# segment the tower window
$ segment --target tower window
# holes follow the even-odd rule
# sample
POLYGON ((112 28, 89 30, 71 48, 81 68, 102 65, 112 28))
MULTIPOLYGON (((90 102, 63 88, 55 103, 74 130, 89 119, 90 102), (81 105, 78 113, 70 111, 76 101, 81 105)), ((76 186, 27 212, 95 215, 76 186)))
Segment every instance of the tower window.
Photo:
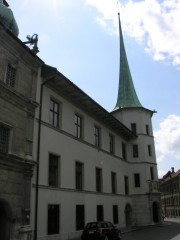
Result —
POLYGON ((140 187, 140 174, 136 173, 135 175, 134 173, 134 179, 135 187, 140 187))
POLYGON ((139 154, 138 153, 138 146, 139 145, 135 144, 133 146, 133 157, 136 158, 137 158, 139 154))
POLYGON ((138 133, 137 132, 137 130, 136 123, 131 123, 131 129, 134 134, 138 133))
POLYGON ((149 135, 149 125, 146 125, 146 134, 149 135))
POLYGON ((125 190, 125 194, 128 195, 129 193, 129 180, 128 176, 125 176, 124 178, 125 190))
POLYGON ((152 154, 151 145, 148 145, 148 155, 151 156, 152 156, 152 154))

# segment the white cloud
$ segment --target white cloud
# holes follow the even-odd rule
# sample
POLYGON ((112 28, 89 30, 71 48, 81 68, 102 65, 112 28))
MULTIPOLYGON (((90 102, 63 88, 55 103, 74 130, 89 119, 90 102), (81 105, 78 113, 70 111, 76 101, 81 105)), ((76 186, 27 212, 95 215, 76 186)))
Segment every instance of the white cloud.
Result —
POLYGON ((154 134, 155 139, 156 151, 158 156, 157 160, 159 161, 157 162, 162 162, 167 156, 171 159, 172 157, 178 160, 180 160, 180 116, 174 115, 169 115, 168 117, 161 122, 159 126, 159 130, 155 131, 154 134))
MULTIPOLYGON (((137 2, 135 1, 129 0, 125 5, 119 4, 120 8, 121 16, 122 27, 124 31, 130 36, 134 38, 145 45, 145 51, 152 55, 153 59, 157 61, 165 61, 169 62, 173 65, 179 67, 180 65, 180 46, 179 42, 180 36, 180 30, 179 26, 180 18, 180 0, 164 0, 160 1, 156 0, 146 0, 137 2)), ((90 6, 95 7, 100 13, 98 19, 101 18, 101 22, 99 19, 98 21, 101 25, 109 30, 111 29, 111 33, 117 31, 117 0, 86 0, 86 4, 90 6)))

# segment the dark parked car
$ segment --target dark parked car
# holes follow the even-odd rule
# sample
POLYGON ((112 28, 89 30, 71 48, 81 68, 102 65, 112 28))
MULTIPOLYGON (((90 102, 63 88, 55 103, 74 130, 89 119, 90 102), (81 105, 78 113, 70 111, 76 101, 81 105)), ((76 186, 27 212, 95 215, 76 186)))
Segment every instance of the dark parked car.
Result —
POLYGON ((87 224, 84 229, 81 236, 81 240, 98 240, 96 239, 105 240, 118 240, 122 239, 122 237, 120 229, 116 228, 111 222, 101 221, 103 222, 91 222, 87 223, 87 224))

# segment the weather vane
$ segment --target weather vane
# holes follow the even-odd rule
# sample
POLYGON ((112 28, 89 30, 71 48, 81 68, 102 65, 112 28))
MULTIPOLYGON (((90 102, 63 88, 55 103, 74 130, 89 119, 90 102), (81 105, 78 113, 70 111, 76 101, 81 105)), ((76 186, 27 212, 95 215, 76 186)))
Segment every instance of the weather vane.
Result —
POLYGON ((33 34, 31 38, 29 34, 27 37, 28 41, 24 42, 24 44, 28 44, 33 45, 32 52, 35 54, 37 54, 39 51, 37 44, 38 40, 38 35, 37 34, 33 34))

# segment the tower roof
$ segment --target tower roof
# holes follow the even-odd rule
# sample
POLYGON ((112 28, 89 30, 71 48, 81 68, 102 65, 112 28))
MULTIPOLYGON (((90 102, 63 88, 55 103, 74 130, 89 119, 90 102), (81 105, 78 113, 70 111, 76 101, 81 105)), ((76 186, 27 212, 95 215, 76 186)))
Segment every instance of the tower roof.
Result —
POLYGON ((0 0, 0 20, 4 26, 16 36, 18 36, 19 32, 19 30, 15 19, 13 13, 10 8, 7 7, 9 6, 8 3, 4 0, 0 0))
POLYGON ((117 102, 115 108, 115 110, 121 108, 139 107, 143 107, 142 106, 138 98, 136 93, 131 75, 125 49, 122 32, 120 20, 120 14, 118 13, 119 26, 120 50, 120 62, 119 81, 119 85, 117 102))

